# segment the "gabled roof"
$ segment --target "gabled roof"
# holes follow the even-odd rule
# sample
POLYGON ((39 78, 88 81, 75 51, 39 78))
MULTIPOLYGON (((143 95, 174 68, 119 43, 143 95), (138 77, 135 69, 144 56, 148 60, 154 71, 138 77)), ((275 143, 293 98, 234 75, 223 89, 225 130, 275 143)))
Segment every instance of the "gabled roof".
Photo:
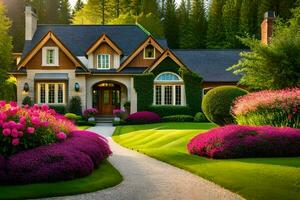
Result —
POLYGON ((86 53, 88 55, 94 52, 101 44, 105 43, 109 45, 116 53, 120 55, 122 54, 122 50, 106 35, 106 34, 102 34, 88 49, 86 53))
POLYGON ((143 51, 145 47, 146 47, 150 44, 153 45, 161 54, 164 50, 163 48, 151 35, 139 45, 137 47, 129 57, 123 62, 118 70, 119 71, 120 71, 124 68, 138 55, 143 51))
POLYGON ((151 67, 147 69, 147 72, 151 72, 152 71, 163 61, 168 57, 172 59, 177 65, 183 68, 185 68, 189 70, 187 66, 185 66, 185 64, 175 55, 174 54, 170 49, 167 49, 153 64, 151 67))
POLYGON ((217 50, 218 49, 211 50, 206 49, 202 50, 172 50, 177 57, 187 66, 194 72, 198 74, 203 77, 204 81, 209 82, 238 82, 242 76, 234 75, 232 71, 225 71, 230 67, 235 64, 241 59, 240 54, 241 52, 250 51, 248 50, 237 49, 227 50, 221 50, 223 49, 217 50))
MULTIPOLYGON (((72 54, 72 53, 59 39, 55 34, 50 31, 48 33, 44 35, 38 43, 26 54, 24 56, 20 62, 18 66, 18 70, 19 69, 23 67, 36 55, 49 40, 52 40, 66 55, 75 65, 77 67, 82 67, 86 68, 84 66, 78 58, 72 54)), ((88 71, 87 68, 86 70, 88 71)))
POLYGON ((37 29, 33 38, 31 41, 25 41, 23 55, 27 54, 41 39, 42 37, 50 31, 56 35, 61 41, 74 55, 79 56, 86 56, 86 50, 97 40, 98 40, 100 35, 104 34, 112 40, 123 52, 123 56, 129 56, 136 48, 140 44, 148 37, 148 33, 143 30, 140 26, 132 24, 134 25, 38 25, 37 29))

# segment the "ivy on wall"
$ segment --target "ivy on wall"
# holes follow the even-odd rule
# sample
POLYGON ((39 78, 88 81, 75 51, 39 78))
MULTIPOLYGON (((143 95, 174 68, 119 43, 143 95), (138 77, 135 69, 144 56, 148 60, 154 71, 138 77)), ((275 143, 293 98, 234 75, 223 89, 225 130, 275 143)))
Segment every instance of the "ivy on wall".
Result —
POLYGON ((143 111, 147 110, 152 111, 159 111, 159 115, 165 115, 166 113, 173 114, 180 114, 182 113, 195 115, 194 114, 201 111, 201 94, 202 96, 201 88, 201 84, 203 79, 197 74, 189 71, 185 69, 183 69, 179 66, 170 58, 167 58, 163 61, 150 73, 139 75, 134 76, 134 86, 137 93, 137 111, 143 111), (170 106, 152 106, 153 102, 153 83, 156 76, 163 72, 173 72, 179 75, 183 78, 185 86, 186 96, 186 100, 187 106, 182 106, 177 109, 174 105, 174 112, 170 110, 170 106))
POLYGON ((155 77, 153 73, 147 73, 149 74, 135 75, 134 78, 134 87, 136 91, 137 95, 137 110, 139 111, 143 111, 147 110, 150 105, 152 105, 153 101, 153 85, 154 79, 155 77))

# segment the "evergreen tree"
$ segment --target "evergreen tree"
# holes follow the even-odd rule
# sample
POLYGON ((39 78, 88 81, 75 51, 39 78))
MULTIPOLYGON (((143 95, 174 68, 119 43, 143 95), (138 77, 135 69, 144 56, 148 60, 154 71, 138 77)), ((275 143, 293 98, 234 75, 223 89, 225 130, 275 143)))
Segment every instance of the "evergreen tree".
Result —
MULTIPOLYGON (((38 16, 39 23, 41 24, 45 23, 46 15, 46 11, 45 13, 46 8, 46 4, 45 0, 31 0, 30 3, 31 4, 33 8, 35 8, 37 16, 38 16)), ((55 11, 54 15, 56 13, 55 11)))
POLYGON ((83 8, 84 4, 82 1, 83 0, 77 0, 77 1, 73 9, 72 15, 74 18, 74 14, 79 11, 83 8))
POLYGON ((208 19, 208 47, 211 48, 222 48, 225 46, 224 41, 225 41, 225 37, 222 20, 222 13, 225 0, 212 0, 209 8, 208 19))
POLYGON ((71 19, 71 8, 70 4, 68 0, 62 0, 60 1, 59 18, 59 23, 62 24, 69 24, 71 19))
POLYGON ((186 0, 182 0, 179 7, 177 11, 179 25, 180 35, 179 33, 180 43, 179 45, 181 49, 191 48, 191 40, 193 39, 191 23, 190 18, 189 11, 187 8, 187 4, 186 0))
POLYGON ((120 0, 120 14, 126 14, 130 12, 131 11, 131 7, 130 6, 131 0, 120 0))
POLYGON ((260 34, 260 26, 259 27, 258 24, 260 25, 261 22, 262 21, 258 22, 261 17, 258 17, 258 0, 243 0, 242 2, 240 14, 239 27, 239 34, 240 36, 244 36, 248 35, 257 37, 258 38, 260 34))
POLYGON ((158 12, 158 5, 156 0, 143 0, 142 3, 142 12, 146 15, 150 13, 151 13, 158 16, 159 15, 158 12))
POLYGON ((223 14, 222 18, 223 22, 223 26, 225 33, 226 42, 224 47, 227 48, 235 48, 239 47, 239 41, 236 36, 238 35, 239 29, 240 10, 241 8, 241 0, 227 0, 223 8, 223 14))
POLYGON ((166 0, 166 8, 164 22, 164 30, 165 36, 168 42, 169 47, 172 48, 178 48, 179 46, 179 26, 177 17, 176 12, 176 5, 175 0, 166 0))
POLYGON ((290 18, 292 14, 291 12, 291 8, 295 8, 296 4, 296 0, 260 0, 259 13, 258 12, 259 18, 261 21, 263 18, 264 13, 268 11, 275 11, 276 15, 284 19, 288 19, 290 18))
POLYGON ((112 16, 115 16, 112 18, 118 18, 121 12, 121 9, 120 0, 111 0, 109 1, 108 2, 108 6, 110 10, 112 16))
POLYGON ((138 16, 141 12, 141 0, 131 0, 131 5, 130 3, 131 11, 132 11, 134 15, 138 16))
POLYGON ((191 20, 192 30, 191 44, 191 48, 204 48, 206 47, 207 31, 207 23, 205 15, 205 11, 204 0, 194 0, 192 4, 191 20))
POLYGON ((44 11, 45 15, 45 17, 43 21, 39 21, 39 23, 50 24, 56 24, 60 22, 60 11, 59 13, 60 7, 60 0, 54 0, 48 1, 50 0, 45 0, 44 7, 41 9, 44 11))

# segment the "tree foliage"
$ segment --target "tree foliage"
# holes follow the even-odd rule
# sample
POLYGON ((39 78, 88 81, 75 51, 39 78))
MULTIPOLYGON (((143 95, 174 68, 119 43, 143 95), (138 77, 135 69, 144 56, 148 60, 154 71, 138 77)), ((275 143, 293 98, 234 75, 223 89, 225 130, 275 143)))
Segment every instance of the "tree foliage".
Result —
POLYGON ((258 40, 250 37, 241 39, 243 43, 251 48, 251 52, 242 53, 242 60, 240 60, 238 64, 230 68, 236 74, 241 74, 242 76, 240 83, 254 89, 277 89, 289 87, 300 87, 300 12, 300 8, 293 10, 294 16, 287 22, 277 21, 274 34, 270 45, 264 45, 258 40))

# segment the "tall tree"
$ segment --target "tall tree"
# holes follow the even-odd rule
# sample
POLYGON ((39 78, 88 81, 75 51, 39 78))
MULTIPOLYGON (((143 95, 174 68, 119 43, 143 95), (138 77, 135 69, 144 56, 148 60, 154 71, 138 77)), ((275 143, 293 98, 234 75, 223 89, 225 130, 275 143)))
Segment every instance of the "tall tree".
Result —
POLYGON ((74 14, 79 11, 83 8, 84 4, 82 0, 77 0, 77 1, 74 7, 72 13, 73 18, 74 16, 74 14))
POLYGON ((12 47, 13 49, 12 43, 12 39, 10 35, 9 37, 9 29, 11 25, 11 23, 9 19, 5 14, 6 13, 5 8, 3 2, 0 2, 0 67, 1 65, 0 72, 0 99, 8 100, 9 93, 13 93, 9 90, 12 89, 7 86, 9 86, 5 80, 9 77, 8 76, 7 72, 11 70, 12 57, 12 47))
MULTIPOLYGON (((33 8, 35 8, 37 16, 38 16, 39 22, 40 23, 45 23, 46 14, 45 10, 46 8, 46 4, 45 0, 30 0, 30 4, 31 4, 33 8)), ((56 13, 55 11, 54 15, 56 13)))
POLYGON ((164 22, 164 30, 165 36, 168 42, 169 47, 172 48, 178 48, 179 46, 179 26, 177 17, 176 12, 176 5, 175 0, 166 0, 166 8, 164 22))
POLYGON ((244 36, 249 35, 259 37, 260 28, 261 27, 257 25, 261 23, 261 21, 257 20, 261 18, 262 17, 258 17, 258 12, 259 0, 243 0, 242 2, 240 14, 239 27, 239 34, 240 36, 244 36))
POLYGON ((209 8, 208 19, 208 47, 211 48, 222 48, 226 45, 224 45, 225 37, 222 20, 222 13, 225 0, 212 0, 209 8))
POLYGON ((71 19, 71 7, 69 1, 70 0, 60 0, 59 18, 59 23, 62 24, 69 24, 71 19))
POLYGON ((120 14, 126 14, 130 12, 131 11, 131 7, 130 6, 131 0, 120 0, 120 14))
POLYGON ((159 13, 158 9, 158 5, 156 0, 143 0, 142 3, 142 12, 146 15, 150 13, 151 13, 158 16, 159 14, 157 13, 159 13))
POLYGON ((60 22, 60 11, 59 13, 60 7, 60 0, 50 0, 52 1, 46 0, 45 3, 45 7, 41 8, 44 10, 45 14, 45 18, 42 22, 41 20, 40 23, 51 24, 56 24, 60 22))
POLYGON ((131 0, 131 5, 130 3, 131 11, 132 11, 134 15, 138 16, 141 12, 141 1, 143 0, 131 0))
MULTIPOLYGON (((204 0, 193 0, 192 6, 191 19, 192 33, 191 48, 204 48, 206 47, 207 33, 207 24, 205 10, 204 0)), ((187 6, 189 6, 188 3, 187 6)))
POLYGON ((227 0, 223 8, 223 14, 222 18, 223 22, 222 21, 225 34, 226 41, 224 47, 227 48, 238 48, 240 43, 236 36, 238 35, 239 29, 240 10, 241 8, 241 0, 227 0))
POLYGON ((179 25, 179 38, 180 42, 179 46, 184 49, 187 48, 191 48, 191 40, 193 39, 191 22, 190 17, 190 12, 187 7, 187 3, 186 0, 182 0, 177 10, 178 21, 179 25))

